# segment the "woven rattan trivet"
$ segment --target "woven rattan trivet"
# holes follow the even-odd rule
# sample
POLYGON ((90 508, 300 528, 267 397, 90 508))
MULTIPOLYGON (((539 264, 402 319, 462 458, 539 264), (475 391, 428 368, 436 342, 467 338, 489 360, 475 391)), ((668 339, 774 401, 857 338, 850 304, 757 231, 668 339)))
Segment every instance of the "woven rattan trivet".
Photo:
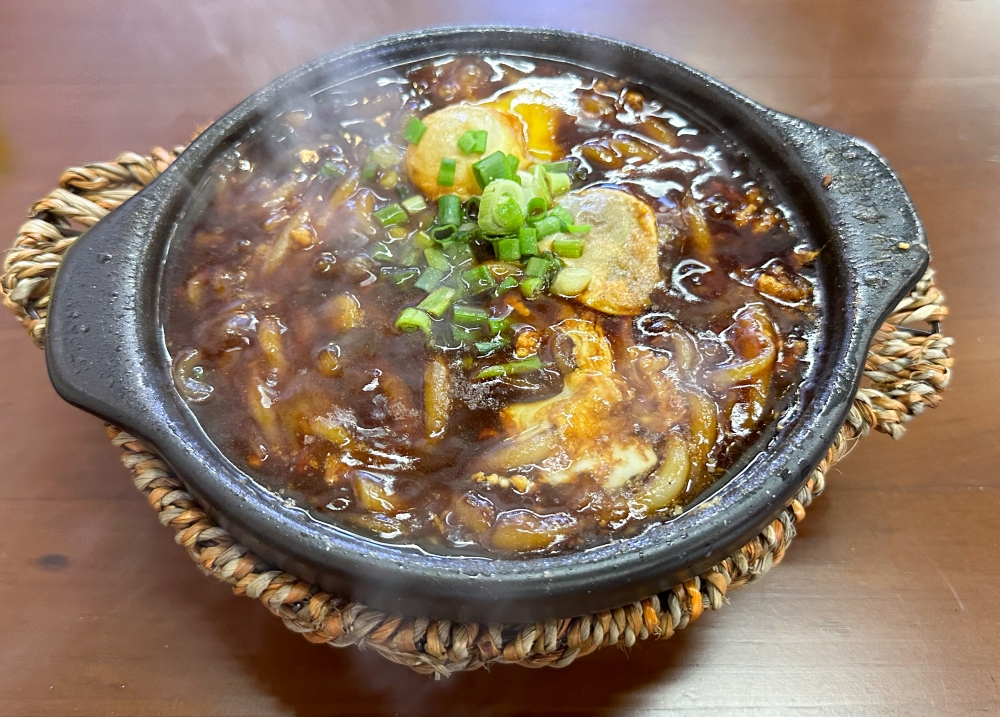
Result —
MULTIPOLYGON (((601 613, 524 625, 483 625, 431 620, 386 613, 324 592, 287 573, 271 569, 211 520, 161 460, 130 434, 109 425, 108 437, 123 450, 122 461, 164 526, 175 529, 175 537, 204 572, 232 585, 234 592, 257 599, 291 629, 312 642, 373 648, 386 657, 420 672, 441 675, 497 663, 560 667, 603 646, 632 645, 637 639, 667 639, 699 617, 706 608, 721 609, 730 590, 759 578, 782 559, 810 502, 823 491, 827 470, 845 455, 853 440, 867 435, 872 428, 900 439, 906 422, 926 408, 936 406, 949 379, 951 338, 942 335, 938 324, 948 313, 930 270, 879 330, 870 348, 865 369, 865 385, 859 390, 847 419, 825 457, 795 498, 748 544, 702 575, 646 600, 601 613)), ((114 162, 67 169, 55 190, 32 207, 12 249, 6 254, 0 287, 5 305, 21 320, 35 344, 43 347, 48 302, 53 277, 65 251, 83 232, 155 178, 183 150, 155 148, 149 156, 125 153, 114 162)))

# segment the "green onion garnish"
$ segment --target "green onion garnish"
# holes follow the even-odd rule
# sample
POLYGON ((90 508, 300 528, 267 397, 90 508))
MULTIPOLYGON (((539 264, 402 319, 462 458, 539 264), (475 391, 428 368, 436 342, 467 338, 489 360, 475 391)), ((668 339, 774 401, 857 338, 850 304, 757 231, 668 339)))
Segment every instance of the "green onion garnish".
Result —
POLYGON ((423 231, 419 231, 414 234, 413 239, 414 246, 420 249, 425 249, 435 245, 433 238, 423 231))
POLYGON ((532 170, 532 187, 535 195, 544 200, 546 209, 553 204, 552 197, 549 187, 546 170, 541 166, 536 165, 532 170))
POLYGON ((540 165, 549 173, 570 173, 575 170, 576 166, 572 160, 562 160, 540 165))
POLYGON ((457 232, 457 227, 453 224, 449 224, 432 228, 431 231, 431 236, 437 241, 442 243, 452 240, 455 236, 457 232))
POLYGON ((544 198, 535 196, 528 200, 527 207, 527 213, 529 217, 540 217, 548 208, 548 204, 544 198))
POLYGON ((495 295, 499 296, 505 292, 518 286, 518 280, 511 276, 508 276, 499 283, 494 291, 495 295))
POLYGON ((514 155, 507 155, 507 161, 511 178, 512 179, 516 178, 519 165, 520 161, 519 158, 514 155))
POLYGON ((473 255, 468 243, 461 241, 455 241, 441 245, 443 253, 450 259, 452 264, 457 265, 461 265, 470 262, 474 259, 473 255))
POLYGON ((438 318, 442 316, 451 304, 454 299, 457 292, 456 289, 444 286, 435 289, 417 305, 417 308, 422 310, 434 317, 438 318))
POLYGON ((369 254, 372 259, 381 262, 393 262, 394 258, 389 245, 384 242, 379 242, 374 244, 369 254))
POLYGON ((441 160, 437 182, 438 186, 453 186, 456 167, 456 160, 452 158, 446 158, 441 160))
POLYGON ((550 190, 553 195, 558 195, 564 193, 570 189, 571 185, 571 179, 568 173, 556 173, 548 172, 547 177, 548 183, 550 190))
POLYGON ((537 240, 538 232, 534 227, 522 226, 519 230, 518 234, 519 244, 519 251, 521 256, 538 256, 538 251, 537 240))
POLYGON ((583 234, 588 233, 591 229, 591 225, 587 224, 571 224, 567 226, 567 231, 573 234, 583 234))
POLYGON ((345 173, 344 169, 333 162, 327 161, 322 164, 319 171, 326 176, 331 177, 342 177, 345 173))
POLYGON ((557 217, 559 219, 567 226, 574 223, 574 218, 564 207, 556 206, 549 212, 549 216, 557 217))
POLYGON ((427 207, 424 197, 418 194, 415 194, 403 200, 402 203, 403 208, 411 215, 424 211, 427 207))
POLYGON ((431 335, 431 326, 432 324, 430 316, 422 310, 412 307, 407 307, 402 310, 395 321, 394 325, 397 330, 408 333, 418 330, 423 332, 429 339, 431 335))
POLYGON ((409 217, 403 208, 397 203, 393 203, 374 212, 375 217, 384 227, 388 227, 408 222, 409 217))
POLYGON ((446 272, 432 267, 425 268, 413 286, 429 293, 444 279, 446 272))
POLYGON ((469 286, 470 293, 477 294, 487 290, 493 289, 496 285, 494 278, 485 265, 480 265, 463 273, 462 278, 469 286))
POLYGON ((539 238, 543 238, 561 231, 564 223, 557 217, 553 216, 548 216, 539 220, 534 223, 534 228, 537 232, 539 238))
POLYGON ((466 155, 473 154, 482 154, 486 148, 488 132, 484 130, 471 130, 462 135, 458 142, 459 149, 466 155))
POLYGON ((375 180, 378 168, 378 164, 372 160, 368 160, 363 165, 361 173, 362 180, 371 181, 375 180))
POLYGON ((512 180, 515 175, 511 170, 506 156, 503 152, 498 150, 492 154, 485 157, 472 165, 472 169, 474 177, 481 188, 485 189, 489 183, 497 179, 505 179, 512 180))
POLYGON ((552 249, 555 254, 562 257, 573 258, 578 258, 582 255, 584 248, 585 241, 577 237, 558 237, 553 240, 552 249))
POLYGON ((510 262, 515 262, 520 260, 520 242, 518 236, 511 236, 496 242, 494 246, 497 258, 501 261, 510 262))
POLYGON ((470 326, 486 326, 489 320, 488 312, 482 308, 464 305, 455 305, 453 309, 453 319, 455 323, 470 326))
MULTIPOLYGON (((492 336, 496 336, 510 328, 512 322, 512 318, 509 314, 502 318, 490 318, 488 322, 490 330, 492 336)), ((506 284, 508 280, 513 280, 513 286, 517 286, 517 281, 512 279, 514 277, 507 277, 501 285, 506 284)))
POLYGON ((420 275, 419 270, 414 268, 408 268, 404 269, 396 270, 389 275, 394 284, 398 286, 402 285, 414 279, 420 275))
POLYGON ((544 277, 549 269, 550 262, 544 258, 536 256, 530 258, 526 264, 525 271, 526 276, 531 277, 544 277))
POLYGON ((404 132, 404 137, 409 143, 418 144, 423 135, 426 130, 426 125, 417 117, 412 117, 409 121, 404 132))
POLYGON ((438 223, 441 225, 454 225, 457 227, 461 222, 461 201, 459 197, 455 195, 444 195, 438 198, 438 223))
POLYGON ((560 270, 556 275, 550 288, 551 292, 562 296, 573 297, 578 295, 587 289, 593 277, 593 273, 588 269, 581 267, 567 267, 560 270))
POLYGON ((516 375, 535 371, 544 368, 543 364, 537 354, 523 360, 502 364, 487 367, 480 371, 476 378, 477 380, 516 375))
POLYGON ((453 337, 456 342, 464 344, 473 342, 480 338, 481 332, 479 328, 472 328, 464 326, 454 325, 452 327, 453 337))
POLYGON ((484 234, 497 236, 513 233, 524 223, 524 215, 522 208, 524 201, 524 196, 520 186, 514 181, 507 179, 496 179, 488 184, 482 195, 479 211, 478 223, 479 227, 484 234))
POLYGON ((464 204, 465 216, 470 220, 474 222, 477 221, 481 199, 477 196, 471 196, 464 204))
POLYGON ((510 342, 506 337, 497 336, 489 341, 481 342, 477 342, 475 346, 477 353, 481 356, 488 355, 496 351, 509 346, 510 342))
POLYGON ((443 252, 438 247, 430 247, 424 250, 424 255, 428 265, 433 268, 447 273, 451 268, 451 266, 443 252))
POLYGON ((533 277, 529 276, 521 281, 520 286, 522 292, 525 298, 530 299, 537 298, 543 287, 544 279, 540 277, 533 277))

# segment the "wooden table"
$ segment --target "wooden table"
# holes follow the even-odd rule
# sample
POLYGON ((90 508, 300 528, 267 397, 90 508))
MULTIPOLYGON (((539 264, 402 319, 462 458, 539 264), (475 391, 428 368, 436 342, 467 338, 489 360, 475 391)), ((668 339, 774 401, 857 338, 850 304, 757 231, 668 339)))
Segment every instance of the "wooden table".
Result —
POLYGON ((201 576, 135 491, 97 420, 61 402, 47 381, 42 355, 11 318, 0 318, 0 715, 544 714, 995 714, 1000 712, 1000 417, 997 372, 1000 326, 1000 5, 983 1, 779 2, 504 2, 183 2, 139 3, 132 0, 7 0, 0 7, 0 236, 11 241, 28 205, 51 189, 63 167, 181 141, 263 83, 298 63, 350 42, 432 24, 496 21, 575 28, 620 37, 677 57, 778 109, 864 137, 880 148, 903 177, 926 224, 940 281, 953 311, 945 329, 958 339, 956 376, 943 406, 914 422, 901 443, 880 435, 865 440, 831 477, 782 566, 669 641, 597 653, 562 671, 498 668, 435 682, 362 652, 315 647, 287 631, 258 605, 201 576))

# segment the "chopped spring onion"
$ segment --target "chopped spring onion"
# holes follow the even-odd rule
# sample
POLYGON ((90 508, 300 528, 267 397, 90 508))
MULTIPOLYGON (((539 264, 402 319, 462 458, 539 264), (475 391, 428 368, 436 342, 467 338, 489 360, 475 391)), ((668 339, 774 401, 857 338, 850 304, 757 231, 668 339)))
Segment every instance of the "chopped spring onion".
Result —
POLYGON ((433 228, 430 233, 434 240, 441 242, 451 241, 455 236, 457 232, 457 227, 453 224, 447 224, 449 225, 438 226, 433 228))
POLYGON ((552 216, 547 216, 534 223, 534 228, 537 232, 540 239, 562 231, 563 223, 558 217, 552 216))
POLYGON ((540 217, 548 208, 548 204, 544 198, 535 196, 528 200, 527 207, 527 213, 529 217, 540 217))
POLYGON ((394 284, 398 286, 402 285, 414 279, 420 275, 419 269, 414 268, 408 268, 404 269, 396 270, 389 275, 394 284))
POLYGON ((376 162, 369 160, 364 163, 362 169, 361 174, 362 180, 371 181, 375 180, 378 168, 378 164, 376 162))
POLYGON ((481 342, 477 342, 475 345, 477 353, 481 356, 488 355, 496 351, 509 346, 510 340, 505 337, 497 336, 489 341, 481 342))
POLYGON ((551 285, 551 291, 556 294, 568 297, 573 297, 582 293, 589 285, 593 277, 592 272, 588 269, 581 267, 565 267, 558 272, 551 285))
POLYGON ((370 257, 376 261, 393 263, 394 259, 390 246, 384 242, 379 242, 374 244, 370 252, 370 257))
POLYGON ((524 222, 524 209, 526 205, 523 192, 517 183, 508 179, 496 179, 485 188, 481 200, 478 221, 479 227, 484 234, 491 235, 505 235, 516 231, 524 222))
POLYGON ((461 222, 461 201, 459 197, 455 195, 443 195, 438 200, 438 223, 441 225, 454 225, 458 226, 461 222))
POLYGON ((591 229, 591 225, 587 224, 571 224, 567 226, 567 231, 573 234, 581 234, 588 233, 591 229))
POLYGON ((419 231, 414 234, 413 240, 414 246, 420 249, 425 249, 434 245, 435 243, 432 237, 423 231, 419 231))
POLYGON ((534 194, 545 201, 546 209, 553 204, 552 197, 549 187, 546 170, 541 166, 535 166, 532 170, 532 185, 534 194))
POLYGON ((476 377, 477 380, 517 375, 531 372, 545 368, 537 354, 530 357, 519 361, 485 367, 476 377))
POLYGON ((415 194, 401 201, 403 208, 411 215, 424 211, 427 207, 424 197, 418 194, 415 194))
POLYGON ((570 160, 561 160, 541 165, 546 172, 556 174, 561 173, 565 173, 569 174, 575 170, 576 166, 574 162, 570 160))
POLYGON ((496 285, 496 281, 485 265, 480 265, 463 273, 462 278, 469 286, 470 293, 477 294, 487 290, 493 289, 496 285))
POLYGON ((525 268, 525 273, 527 277, 544 277, 549 270, 550 262, 545 258, 534 256, 529 259, 525 268))
POLYGON ((429 293, 444 279, 446 273, 433 267, 427 267, 421 274, 419 278, 413 286, 429 293))
POLYGON ((518 234, 519 244, 519 251, 521 256, 538 256, 538 251, 537 240, 538 234, 536 229, 532 227, 522 226, 519 230, 518 234))
POLYGON ((512 179, 516 178, 518 169, 520 162, 519 158, 514 155, 507 155, 506 159, 508 164, 510 174, 512 179))
POLYGON ((474 154, 482 154, 486 148, 488 133, 486 130, 471 130, 463 134, 458 141, 458 147, 465 155, 474 154))
POLYGON ((544 280, 542 277, 533 277, 529 276, 521 281, 520 286, 522 292, 526 299, 531 299, 537 298, 543 288, 544 280))
POLYGON ((481 188, 485 189, 490 183, 496 179, 513 179, 514 174, 512 173, 505 154, 499 150, 471 165, 474 177, 481 188))
POLYGON ((441 162, 437 179, 438 186, 453 186, 456 167, 456 160, 452 158, 443 158, 441 162))
POLYGON ((583 253, 585 241, 577 237, 556 237, 553 242, 552 249, 556 255, 569 258, 579 258, 583 253))
POLYGON ((574 218, 563 206, 556 206, 549 212, 549 216, 558 218, 567 226, 574 223, 574 218))
POLYGON ((382 144, 373 148, 369 154, 368 159, 375 162, 381 169, 388 169, 397 165, 402 161, 404 154, 399 148, 390 144, 382 144))
POLYGON ((412 117, 409 121, 404 132, 404 137, 409 143, 418 144, 423 135, 426 130, 426 125, 417 117, 412 117))
POLYGON ((399 256, 397 263, 410 267, 415 267, 419 262, 423 255, 421 250, 412 243, 409 243, 404 246, 401 256, 399 256))
POLYGON ((429 266, 443 272, 447 272, 452 268, 445 254, 438 247, 430 247, 424 250, 424 256, 429 266))
POLYGON ((481 337, 481 332, 479 328, 454 325, 452 327, 453 337, 456 342, 463 344, 474 342, 481 337))
POLYGON ((345 174, 345 170, 341 167, 333 162, 327 161, 322 164, 319 171, 326 176, 331 177, 340 177, 345 174))
POLYGON ((417 308, 422 310, 433 317, 440 318, 452 303, 457 293, 456 289, 444 286, 435 289, 417 305, 417 308))
POLYGON ((374 212, 373 215, 384 227, 388 227, 407 222, 409 218, 404 209, 397 203, 393 203, 374 212))
POLYGON ((549 172, 547 175, 548 185, 552 195, 557 195, 562 194, 569 190, 571 186, 571 179, 569 175, 565 173, 555 173, 549 172))
POLYGON ((494 244, 497 258, 501 261, 512 262, 520 261, 520 242, 518 236, 511 236, 502 239, 494 244))
POLYGON ((474 222, 478 218, 480 203, 480 198, 477 196, 472 196, 464 203, 465 213, 466 217, 474 222))
MULTIPOLYGON (((491 336, 496 336, 509 329, 512 323, 512 316, 509 314, 502 318, 489 318, 488 320, 491 336)), ((517 284, 516 279, 514 283, 515 287, 517 284)), ((508 279, 512 279, 512 277, 508 277, 508 279)), ((507 279, 503 282, 506 283, 507 279)))
POLYGON ((397 330, 408 333, 419 330, 423 332, 430 339, 432 322, 430 316, 422 310, 412 307, 407 307, 402 310, 395 321, 394 325, 397 330))
POLYGON ((467 243, 462 241, 455 241, 442 245, 442 252, 451 260, 452 264, 461 265, 470 262, 474 259, 472 252, 467 243))
POLYGON ((486 326, 489 320, 488 312, 482 308, 464 305, 455 305, 453 309, 453 319, 455 323, 468 326, 486 326))
POLYGON ((506 291, 518 286, 518 280, 511 276, 508 276, 501 281, 497 286, 495 290, 495 295, 499 296, 506 291))

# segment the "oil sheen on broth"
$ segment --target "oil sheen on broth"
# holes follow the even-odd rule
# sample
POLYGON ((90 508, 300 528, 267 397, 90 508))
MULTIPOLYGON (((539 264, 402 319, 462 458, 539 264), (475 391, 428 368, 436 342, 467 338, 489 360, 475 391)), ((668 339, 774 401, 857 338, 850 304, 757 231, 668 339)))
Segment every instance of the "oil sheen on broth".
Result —
POLYGON ((793 398, 814 344, 818 316, 813 258, 740 148, 635 84, 571 66, 513 58, 461 56, 352 81, 292 105, 220 160, 206 188, 207 203, 175 245, 168 283, 166 338, 176 385, 212 439, 237 465, 319 517, 373 538, 417 545, 428 551, 514 556, 577 550, 636 532, 650 520, 675 515, 726 470, 793 398))

